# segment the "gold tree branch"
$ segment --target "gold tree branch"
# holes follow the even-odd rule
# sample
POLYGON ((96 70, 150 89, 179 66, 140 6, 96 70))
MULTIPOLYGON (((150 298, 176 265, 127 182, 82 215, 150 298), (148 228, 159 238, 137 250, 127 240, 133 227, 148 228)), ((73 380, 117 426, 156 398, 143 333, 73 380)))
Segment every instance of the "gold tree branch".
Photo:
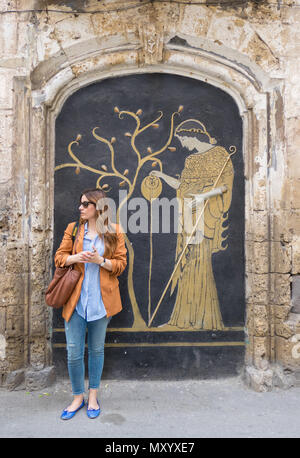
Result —
POLYGON ((151 154, 147 157, 152 158, 157 155, 164 151, 170 144, 172 140, 173 136, 174 124, 174 118, 176 114, 179 115, 180 115, 179 112, 174 112, 171 117, 171 123, 169 137, 165 145, 159 150, 151 154))
POLYGON ((103 172, 97 169, 95 169, 82 163, 80 163, 80 165, 77 163, 66 163, 56 166, 54 170, 57 171, 64 168, 73 167, 78 167, 92 172, 99 175, 108 176, 115 176, 115 174, 113 173, 103 172))
MULTIPOLYGON (((129 190, 128 199, 131 195, 135 186, 138 174, 143 164, 150 160, 153 160, 154 157, 158 155, 166 149, 170 144, 173 137, 174 123, 174 118, 177 113, 179 116, 179 111, 172 114, 171 119, 171 123, 169 136, 167 141, 165 145, 159 150, 153 153, 149 154, 141 159, 141 155, 136 147, 135 142, 136 136, 158 122, 163 116, 163 112, 159 110, 159 116, 154 120, 150 123, 140 129, 140 120, 137 114, 126 110, 122 110, 119 114, 119 118, 122 119, 122 115, 126 114, 130 116, 136 120, 136 126, 135 130, 132 135, 131 141, 132 149, 136 152, 138 159, 138 164, 134 178, 132 184, 132 188, 129 190)), ((159 165, 160 170, 162 171, 162 164, 159 159, 155 158, 159 165)))
POLYGON ((131 137, 131 145, 136 154, 138 158, 138 162, 140 161, 141 157, 141 156, 138 150, 135 145, 135 139, 139 132, 140 123, 140 119, 139 118, 135 113, 129 111, 121 110, 123 111, 119 112, 119 119, 122 119, 122 115, 125 114, 129 115, 130 116, 135 119, 136 123, 136 127, 134 132, 131 137))
POLYGON ((106 144, 108 146, 111 153, 111 166, 113 170, 115 173, 109 175, 117 176, 121 178, 127 182, 129 186, 130 189, 132 185, 130 181, 126 176, 122 174, 116 169, 114 161, 114 156, 115 154, 114 149, 110 141, 102 137, 101 137, 95 133, 95 129, 97 129, 100 127, 95 127, 92 131, 93 136, 99 141, 106 144))
POLYGON ((72 149, 72 145, 75 144, 79 145, 79 143, 77 140, 69 143, 68 148, 68 152, 71 157, 75 162, 76 163, 67 163, 56 166, 54 170, 56 171, 64 168, 71 167, 77 167, 85 169, 97 174, 104 175, 110 175, 109 173, 100 171, 84 164, 79 160, 73 152, 72 149))
POLYGON ((69 154, 77 164, 82 166, 83 165, 82 163, 76 156, 72 151, 72 145, 75 144, 79 145, 79 142, 75 140, 75 141, 70 142, 68 146, 68 152, 69 154))
POLYGON ((139 130, 138 134, 139 134, 145 130, 150 127, 154 124, 155 124, 162 118, 163 114, 163 112, 161 111, 159 111, 160 114, 158 118, 157 118, 153 121, 139 130))

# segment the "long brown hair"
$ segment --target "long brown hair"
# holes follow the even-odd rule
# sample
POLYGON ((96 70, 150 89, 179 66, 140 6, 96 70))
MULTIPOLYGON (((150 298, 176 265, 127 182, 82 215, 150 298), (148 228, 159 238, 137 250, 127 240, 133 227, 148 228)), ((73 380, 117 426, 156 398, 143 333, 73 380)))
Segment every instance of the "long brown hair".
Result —
MULTIPOLYGON (((96 207, 97 216, 96 225, 96 229, 99 236, 104 238, 104 244, 107 249, 108 253, 108 258, 114 254, 117 244, 117 235, 115 230, 110 219, 110 209, 107 202, 107 198, 106 193, 102 190, 96 188, 94 189, 87 189, 83 191, 80 196, 80 202, 83 195, 85 195, 89 201, 95 203, 96 207)), ((80 217, 80 224, 84 224, 86 220, 80 217)))

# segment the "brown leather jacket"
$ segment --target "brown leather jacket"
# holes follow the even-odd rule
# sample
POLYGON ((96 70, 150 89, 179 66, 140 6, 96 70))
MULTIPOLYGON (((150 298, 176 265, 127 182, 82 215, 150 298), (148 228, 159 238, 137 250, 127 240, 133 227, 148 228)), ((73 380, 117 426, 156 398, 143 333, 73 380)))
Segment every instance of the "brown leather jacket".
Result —
MULTIPOLYGON (((124 234, 120 231, 120 227, 117 223, 115 227, 118 238, 117 246, 112 258, 107 257, 107 249, 104 252, 104 257, 106 257, 112 262, 112 271, 109 271, 103 267, 100 267, 100 283, 102 298, 108 317, 116 314, 122 310, 122 306, 119 288, 119 281, 117 277, 123 272, 127 264, 126 248, 124 234)), ((63 267, 69 255, 83 251, 84 223, 78 227, 78 234, 72 250, 72 232, 75 222, 71 222, 66 229, 61 244, 55 254, 55 267, 63 267)), ((82 274, 71 296, 68 301, 63 307, 63 311, 62 315, 65 320, 69 321, 76 306, 80 296, 82 284, 84 277, 84 263, 74 263, 74 269, 79 270, 82 274)))

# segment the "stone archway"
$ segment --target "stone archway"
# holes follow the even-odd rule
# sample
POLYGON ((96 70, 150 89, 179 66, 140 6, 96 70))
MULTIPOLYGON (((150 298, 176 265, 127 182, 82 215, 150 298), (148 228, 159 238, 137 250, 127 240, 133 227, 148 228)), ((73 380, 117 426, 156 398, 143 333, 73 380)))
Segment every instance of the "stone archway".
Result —
POLYGON ((277 240, 272 241, 275 229, 272 209, 277 190, 272 184, 275 176, 279 185, 283 177, 283 170, 271 168, 275 157, 271 155, 275 145, 282 144, 284 135, 278 128, 278 120, 270 107, 281 104, 281 81, 270 80, 260 68, 240 54, 240 61, 231 59, 229 55, 222 55, 202 40, 185 36, 164 36, 162 31, 152 31, 144 27, 141 33, 140 41, 135 38, 124 43, 124 38, 113 37, 114 49, 108 39, 104 48, 89 55, 76 54, 74 48, 72 60, 60 63, 58 68, 54 58, 39 65, 32 75, 33 92, 26 90, 25 80, 18 79, 15 83, 19 117, 25 113, 25 124, 30 132, 29 136, 21 129, 17 149, 27 151, 24 157, 24 169, 28 170, 29 181, 26 185, 27 212, 32 228, 26 230, 28 247, 27 258, 31 273, 28 278, 28 298, 25 310, 26 341, 24 346, 30 366, 38 370, 51 364, 51 314, 44 304, 41 284, 46 285, 50 279, 53 224, 54 125, 56 117, 67 98, 78 89, 93 82, 117 75, 152 72, 171 73, 201 80, 221 88, 232 96, 239 108, 243 123, 244 138, 243 151, 245 170, 246 201, 245 205, 246 223, 245 233, 247 322, 246 327, 246 365, 268 376, 266 369, 269 363, 276 361, 274 327, 275 319, 272 304, 277 279, 272 272, 272 263, 276 256, 281 256, 277 240), (40 271, 40 265, 45 265, 45 272, 40 271))

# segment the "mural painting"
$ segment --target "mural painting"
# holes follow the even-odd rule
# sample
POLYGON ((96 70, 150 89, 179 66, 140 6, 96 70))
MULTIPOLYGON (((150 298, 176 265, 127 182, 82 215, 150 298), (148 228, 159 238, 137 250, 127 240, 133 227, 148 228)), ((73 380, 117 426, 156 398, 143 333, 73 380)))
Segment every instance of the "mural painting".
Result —
MULTIPOLYGON (((56 123, 55 203, 55 250, 68 222, 78 218, 76 198, 84 188, 100 187, 115 201, 116 219, 123 227, 128 253, 128 266, 119 279, 123 306, 123 311, 112 320, 108 329, 107 348, 109 352, 107 367, 108 374, 117 375, 120 366, 131 376, 151 376, 171 375, 174 362, 177 368, 173 377, 234 374, 243 363, 244 341, 244 185, 242 148, 242 125, 237 108, 228 94, 205 83, 173 75, 147 74, 105 80, 82 89, 68 99, 56 123), (185 370, 178 363, 178 358, 185 359, 185 370), (160 209, 162 202, 175 203, 160 209)), ((63 322, 55 311, 53 345, 57 360, 64 345, 63 322)))

